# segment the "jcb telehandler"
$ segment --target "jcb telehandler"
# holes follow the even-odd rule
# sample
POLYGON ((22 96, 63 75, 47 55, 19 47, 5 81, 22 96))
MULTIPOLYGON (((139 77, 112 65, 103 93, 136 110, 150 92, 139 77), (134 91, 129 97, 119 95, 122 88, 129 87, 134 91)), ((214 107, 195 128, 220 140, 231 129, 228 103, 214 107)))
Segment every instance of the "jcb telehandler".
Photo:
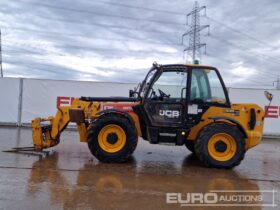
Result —
POLYGON ((50 116, 46 119, 37 118, 32 121, 34 148, 37 152, 59 144, 61 132, 66 128, 69 122, 76 122, 81 142, 87 142, 91 153, 102 162, 124 162, 131 156, 137 145, 139 136, 153 144, 163 144, 184 145, 200 159, 207 167, 224 168, 231 168, 237 165, 242 161, 247 150, 260 143, 262 138, 264 121, 264 110, 256 104, 231 104, 229 99, 227 90, 220 74, 216 68, 199 65, 159 65, 154 63, 144 80, 133 90, 129 91, 129 97, 83 97, 74 99, 71 106, 59 107, 55 117, 50 116))

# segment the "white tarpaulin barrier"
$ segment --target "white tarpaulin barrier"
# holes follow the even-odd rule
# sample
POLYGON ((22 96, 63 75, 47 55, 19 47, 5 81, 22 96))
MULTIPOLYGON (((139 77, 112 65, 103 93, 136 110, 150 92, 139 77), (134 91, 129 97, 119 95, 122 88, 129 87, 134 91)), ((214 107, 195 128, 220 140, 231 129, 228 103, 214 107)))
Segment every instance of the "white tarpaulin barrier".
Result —
MULTIPOLYGON (((66 105, 71 103, 72 97, 89 96, 95 97, 118 96, 128 96, 129 89, 131 89, 136 86, 136 84, 118 83, 94 82, 61 81, 48 80, 26 79, 0 78, 0 95, 1 99, 0 108, 0 123, 16 123, 19 121, 22 123, 30 123, 33 118, 38 117, 46 117, 56 114, 56 110, 57 104, 66 105)), ((232 103, 254 103, 259 105, 263 108, 268 105, 268 101, 264 95, 264 90, 258 89, 241 89, 229 88, 229 94, 232 103)), ((274 135, 280 135, 280 90, 268 90, 275 95, 270 107, 266 109, 265 130, 265 134, 274 135)))
POLYGON ((128 96, 129 90, 133 88, 135 84, 112 83, 96 82, 87 82, 65 81, 44 80, 28 79, 24 79, 23 84, 23 93, 22 116, 22 123, 30 123, 33 118, 38 117, 47 117, 50 115, 55 115, 57 110, 57 103, 63 104, 67 104, 71 103, 71 97, 92 96, 92 97, 121 96, 128 96))
POLYGON ((265 111, 266 112, 265 121, 264 132, 265 134, 276 135, 280 135, 280 91, 278 90, 267 90, 274 95, 271 105, 268 107, 269 102, 264 95, 265 90, 261 89, 244 89, 230 88, 229 91, 229 96, 232 103, 253 103, 257 104, 262 107, 265 111))
POLYGON ((0 78, 0 100, 1 98, 0 107, 0 122, 3 123, 17 123, 18 117, 19 96, 19 89, 20 79, 8 78, 0 78))

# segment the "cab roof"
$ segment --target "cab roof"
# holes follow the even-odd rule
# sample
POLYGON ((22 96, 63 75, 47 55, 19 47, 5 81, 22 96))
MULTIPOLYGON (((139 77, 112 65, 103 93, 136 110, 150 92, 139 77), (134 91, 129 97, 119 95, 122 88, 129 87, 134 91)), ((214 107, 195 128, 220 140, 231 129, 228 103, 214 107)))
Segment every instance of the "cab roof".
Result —
POLYGON ((215 67, 205 65, 193 64, 166 64, 164 65, 158 65, 161 67, 166 69, 171 68, 182 68, 195 67, 208 68, 212 68, 212 69, 215 67))
POLYGON ((217 69, 211 66, 208 66, 196 64, 166 64, 164 65, 158 65, 158 68, 161 68, 166 70, 170 69, 171 70, 178 69, 178 70, 180 69, 186 71, 188 67, 189 68, 198 68, 209 69, 213 69, 217 70, 217 69))

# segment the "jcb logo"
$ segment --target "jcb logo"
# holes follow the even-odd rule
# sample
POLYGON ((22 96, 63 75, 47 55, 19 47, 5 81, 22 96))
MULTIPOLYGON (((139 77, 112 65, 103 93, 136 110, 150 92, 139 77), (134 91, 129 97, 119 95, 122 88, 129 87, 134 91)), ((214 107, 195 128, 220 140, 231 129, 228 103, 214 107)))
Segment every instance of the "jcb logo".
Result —
POLYGON ((166 116, 170 118, 179 118, 180 114, 180 112, 176 110, 159 110, 159 115, 162 116, 166 116))

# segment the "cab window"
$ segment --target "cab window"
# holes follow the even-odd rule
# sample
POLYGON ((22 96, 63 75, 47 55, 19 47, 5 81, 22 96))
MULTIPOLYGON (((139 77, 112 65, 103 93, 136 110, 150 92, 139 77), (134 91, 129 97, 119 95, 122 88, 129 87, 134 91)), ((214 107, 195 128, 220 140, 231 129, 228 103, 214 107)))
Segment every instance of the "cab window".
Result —
POLYGON ((153 99, 156 100, 156 99, 160 100, 165 99, 165 100, 170 99, 185 99, 186 97, 186 90, 187 76, 187 72, 177 71, 164 71, 154 83, 149 91, 148 97, 153 99))
POLYGON ((224 104, 227 102, 225 93, 223 87, 219 78, 216 72, 216 71, 209 69, 193 69, 192 72, 191 91, 190 96, 191 102, 195 103, 198 102, 202 102, 215 103, 224 104))

